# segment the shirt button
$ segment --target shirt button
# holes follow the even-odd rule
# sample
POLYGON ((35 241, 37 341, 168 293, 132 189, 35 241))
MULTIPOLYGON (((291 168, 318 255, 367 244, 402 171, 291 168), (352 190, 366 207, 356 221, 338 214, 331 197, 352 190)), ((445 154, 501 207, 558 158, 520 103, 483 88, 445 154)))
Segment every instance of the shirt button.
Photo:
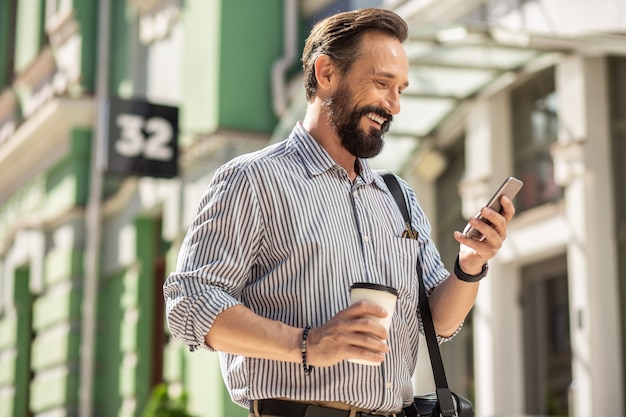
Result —
POLYGON ((364 235, 363 238, 364 242, 367 243, 369 242, 369 237, 366 235, 364 235))
POLYGON ((386 384, 386 386, 387 390, 391 390, 392 386, 392 383, 388 381, 386 384))

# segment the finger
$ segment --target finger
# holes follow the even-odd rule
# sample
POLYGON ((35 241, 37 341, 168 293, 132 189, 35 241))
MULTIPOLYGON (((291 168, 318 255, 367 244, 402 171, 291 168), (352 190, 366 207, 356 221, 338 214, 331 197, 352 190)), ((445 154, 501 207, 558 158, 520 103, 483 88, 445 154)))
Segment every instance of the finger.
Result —
POLYGON ((357 332, 350 335, 349 342, 350 346, 368 350, 369 351, 381 353, 386 353, 389 351, 389 347, 386 341, 387 337, 386 331, 384 339, 370 333, 361 332, 357 332))
POLYGON ((348 315, 352 318, 357 318, 362 316, 369 315, 380 318, 384 318, 387 317, 388 313, 383 307, 376 303, 367 300, 363 300, 351 305, 348 309, 345 310, 348 315))
POLYGON ((458 231, 454 231, 454 236, 453 234, 455 240, 462 245, 472 249, 477 253, 480 252, 480 248, 484 247, 485 243, 483 241, 472 238, 465 236, 462 232, 458 231))
POLYGON ((489 225, 488 227, 492 231, 484 231, 485 239, 479 241, 475 239, 466 237, 462 232, 456 231, 454 233, 455 240, 461 244, 461 253, 467 253, 465 254, 476 256, 481 266, 495 255, 502 244, 502 241, 497 233, 489 225), (467 252, 467 250, 471 250, 471 252, 467 252))
POLYGON ((346 329, 346 334, 350 335, 354 335, 355 339, 360 340, 362 339, 362 335, 366 335, 380 341, 388 339, 388 332, 384 326, 374 317, 366 315, 352 320, 346 329))
MULTIPOLYGON (((493 240, 497 237, 499 230, 503 227, 499 225, 504 223, 504 218, 490 209, 485 207, 481 211, 482 220, 476 217, 473 217, 468 220, 469 224, 483 236, 481 239, 468 238, 472 240, 483 242, 486 240, 493 240)), ((505 226, 503 230, 507 230, 505 226)))
POLYGON ((388 337, 388 333, 385 327, 378 321, 388 316, 387 312, 384 308, 377 304, 369 301, 360 301, 341 311, 323 326, 327 335, 338 335, 339 338, 348 337, 355 334, 368 334, 380 340, 384 340, 388 337))
MULTIPOLYGON (((490 234, 490 229, 496 232, 503 241, 506 236, 507 225, 509 221, 504 215, 484 206, 481 210, 481 216, 488 222, 487 225, 489 227, 481 229, 486 232, 484 234, 488 238, 490 234)), ((492 240, 495 236, 491 235, 492 240)))
POLYGON ((385 341, 387 335, 383 327, 383 337, 366 332, 356 331, 360 328, 359 322, 366 321, 360 319, 347 322, 343 320, 337 320, 338 315, 322 326, 312 329, 309 333, 308 343, 309 363, 318 366, 329 366, 349 358, 355 358, 376 361, 382 361, 389 348, 385 341))
POLYGON ((351 346, 347 353, 345 359, 358 359, 367 361, 372 362, 381 362, 385 360, 386 351, 380 351, 372 350, 364 348, 357 346, 351 346))
POLYGON ((507 225, 513 217, 515 213, 515 207, 512 201, 509 197, 503 195, 500 199, 500 203, 502 208, 499 214, 500 214, 505 218, 507 225))
POLYGON ((461 244, 461 253, 469 254, 477 257, 480 261, 480 265, 484 264, 490 258, 489 254, 492 252, 490 248, 489 243, 487 243, 487 238, 481 241, 471 238, 466 237, 462 232, 456 231, 455 230, 454 235, 455 240, 461 244))

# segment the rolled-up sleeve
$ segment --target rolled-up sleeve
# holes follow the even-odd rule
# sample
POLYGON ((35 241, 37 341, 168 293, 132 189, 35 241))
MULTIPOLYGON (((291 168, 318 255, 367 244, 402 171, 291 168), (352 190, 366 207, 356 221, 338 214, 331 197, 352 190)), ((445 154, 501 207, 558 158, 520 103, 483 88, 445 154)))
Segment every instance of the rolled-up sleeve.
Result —
POLYGON ((189 228, 181 246, 175 271, 170 274, 164 285, 163 290, 166 306, 167 324, 173 336, 182 339, 192 351, 201 348, 212 350, 205 342, 205 336, 210 330, 217 316, 223 311, 240 303, 241 292, 248 280, 262 236, 261 217, 255 193, 246 178, 244 170, 237 166, 231 164, 225 166, 217 172, 203 195, 197 214, 189 228))

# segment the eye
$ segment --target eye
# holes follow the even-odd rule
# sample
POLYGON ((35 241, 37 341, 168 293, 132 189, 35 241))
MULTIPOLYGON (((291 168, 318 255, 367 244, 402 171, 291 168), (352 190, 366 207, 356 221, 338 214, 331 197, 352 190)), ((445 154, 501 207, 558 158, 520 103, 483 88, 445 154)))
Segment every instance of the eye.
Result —
POLYGON ((376 85, 381 88, 387 88, 387 83, 385 81, 381 80, 375 80, 376 85))

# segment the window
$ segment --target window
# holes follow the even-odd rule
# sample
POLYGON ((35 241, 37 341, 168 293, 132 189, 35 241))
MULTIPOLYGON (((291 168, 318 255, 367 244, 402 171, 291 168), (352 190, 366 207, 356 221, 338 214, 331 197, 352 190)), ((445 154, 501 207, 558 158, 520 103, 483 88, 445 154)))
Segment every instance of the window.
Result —
POLYGON ((557 201, 563 197, 563 189, 554 182, 554 166, 550 151, 551 146, 557 140, 558 124, 558 118, 557 114, 558 104, 554 78, 554 70, 551 68, 541 73, 536 77, 515 90, 512 95, 514 152, 515 173, 525 184, 517 199, 517 210, 522 211, 540 205, 557 201))
POLYGON ((522 271, 522 298, 524 325, 524 360, 526 395, 526 414, 538 415, 564 416, 569 414, 569 405, 568 398, 571 383, 573 379, 571 367, 572 355, 570 337, 570 324, 568 290, 567 261, 566 256, 562 255, 555 258, 525 267, 522 271))
POLYGON ((447 265, 451 265, 458 253, 459 247, 458 243, 453 239, 452 234, 454 230, 462 230, 466 222, 462 213, 462 204, 459 192, 458 185, 462 178, 465 169, 464 156, 464 148, 465 140, 462 138, 455 142, 453 146, 445 151, 445 155, 447 160, 447 167, 439 177, 436 182, 437 235, 435 239, 443 261, 447 265))
POLYGON ((45 0, 11 0, 16 2, 15 29, 15 39, 16 43, 19 47, 15 48, 14 59, 14 63, 15 71, 20 72, 27 68, 40 52, 43 46, 47 44, 47 38, 45 34, 44 25, 45 8, 44 6, 45 0))

